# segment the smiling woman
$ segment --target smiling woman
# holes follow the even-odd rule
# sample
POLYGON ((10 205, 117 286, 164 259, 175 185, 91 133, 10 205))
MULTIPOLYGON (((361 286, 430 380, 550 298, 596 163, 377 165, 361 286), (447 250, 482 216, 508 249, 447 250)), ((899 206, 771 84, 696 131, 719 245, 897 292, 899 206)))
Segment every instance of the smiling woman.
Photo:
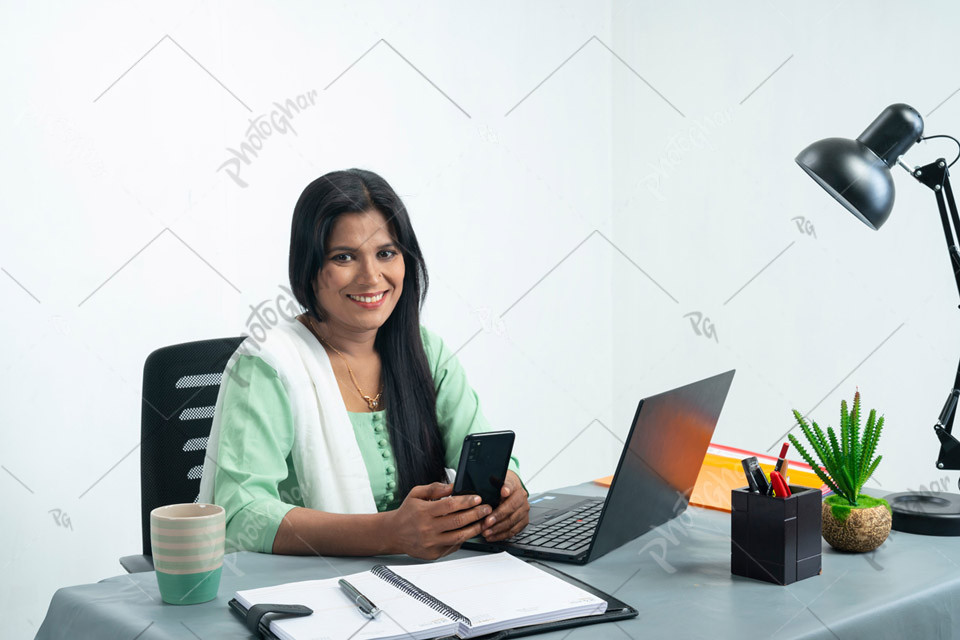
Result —
MULTIPOLYGON (((327 242, 330 246, 325 252, 328 268, 321 269, 313 285, 317 306, 324 314, 328 324, 325 329, 346 332, 345 340, 353 341, 352 333, 375 331, 388 320, 402 295, 406 268, 403 256, 400 252, 389 222, 381 212, 375 210, 362 213, 342 214, 334 224, 327 242)), ((417 255, 418 264, 422 266, 422 259, 417 255)))
POLYGON ((293 554, 365 555, 403 553, 422 558, 436 558, 456 550, 465 540, 478 534, 493 542, 518 533, 528 522, 527 494, 519 479, 516 458, 512 459, 499 506, 494 511, 475 496, 451 496, 451 485, 443 482, 459 458, 464 436, 490 429, 458 360, 437 335, 420 325, 419 314, 429 284, 425 263, 404 204, 385 180, 372 172, 354 169, 326 174, 306 187, 294 209, 289 266, 291 289, 305 313, 268 331, 265 340, 245 340, 229 362, 217 402, 198 500, 224 505, 229 548, 293 554))

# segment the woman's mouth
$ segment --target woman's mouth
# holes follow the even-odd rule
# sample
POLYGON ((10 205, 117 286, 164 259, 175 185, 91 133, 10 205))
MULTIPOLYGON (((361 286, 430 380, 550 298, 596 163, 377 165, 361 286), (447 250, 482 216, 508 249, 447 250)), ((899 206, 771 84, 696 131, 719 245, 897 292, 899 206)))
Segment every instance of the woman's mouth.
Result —
POLYGON ((358 295, 350 294, 346 296, 359 305, 365 308, 372 309, 377 308, 382 305, 388 292, 389 291, 383 291, 373 294, 362 294, 358 295))

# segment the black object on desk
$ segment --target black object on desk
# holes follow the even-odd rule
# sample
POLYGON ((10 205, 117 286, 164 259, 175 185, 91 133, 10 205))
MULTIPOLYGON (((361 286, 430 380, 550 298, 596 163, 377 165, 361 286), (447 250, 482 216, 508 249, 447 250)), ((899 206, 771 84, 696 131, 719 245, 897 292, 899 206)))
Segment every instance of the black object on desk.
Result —
POLYGON ((269 619, 266 623, 263 619, 267 614, 278 614, 272 618, 284 616, 300 617, 313 614, 313 610, 303 605, 279 604, 270 604, 264 603, 255 605, 246 610, 236 599, 231 599, 228 603, 232 610, 242 617, 246 626, 252 633, 261 637, 276 637, 269 630, 269 619))
POLYGON ((731 491, 731 570, 733 574, 783 585, 817 575, 821 573, 822 495, 819 489, 791 485, 792 495, 786 499, 752 492, 747 487, 731 491))
MULTIPOLYGON (((949 177, 949 170, 960 158, 960 153, 949 165, 943 157, 922 166, 909 166, 901 158, 913 145, 931 138, 950 138, 960 146, 960 141, 948 135, 923 136, 924 124, 920 112, 903 103, 888 106, 856 139, 828 138, 812 143, 796 157, 796 162, 826 191, 871 229, 878 230, 888 218, 894 205, 895 189, 891 171, 896 163, 934 193, 957 288, 960 293, 960 251, 958 247, 960 228, 960 216, 949 177)), ((911 492, 886 495, 892 511, 893 530, 925 535, 960 536, 960 494, 941 492, 911 492)), ((940 442, 940 452, 935 466, 941 470, 960 470, 960 443, 952 432, 960 395, 960 365, 958 365, 953 387, 933 428, 940 442)))
POLYGON ((486 551, 507 551, 512 554, 568 563, 586 564, 681 514, 688 506, 691 488, 695 483, 736 371, 731 370, 690 384, 640 400, 606 498, 595 498, 561 492, 538 494, 530 498, 529 525, 517 535, 505 541, 491 543, 479 537, 466 541, 462 548, 486 551))

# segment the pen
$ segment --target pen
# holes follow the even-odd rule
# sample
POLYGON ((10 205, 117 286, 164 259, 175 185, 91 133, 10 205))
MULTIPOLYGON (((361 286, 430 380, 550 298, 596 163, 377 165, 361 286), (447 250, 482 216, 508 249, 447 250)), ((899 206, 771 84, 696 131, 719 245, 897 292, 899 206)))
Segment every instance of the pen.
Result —
POLYGON ((380 613, 380 609, 375 605, 352 585, 344 579, 339 579, 338 584, 344 592, 358 607, 362 614, 370 618, 374 618, 380 613))
POLYGON ((782 474, 784 473, 783 468, 785 461, 786 453, 789 447, 789 443, 784 443, 782 446, 781 451, 776 463, 775 467, 775 471, 782 474))

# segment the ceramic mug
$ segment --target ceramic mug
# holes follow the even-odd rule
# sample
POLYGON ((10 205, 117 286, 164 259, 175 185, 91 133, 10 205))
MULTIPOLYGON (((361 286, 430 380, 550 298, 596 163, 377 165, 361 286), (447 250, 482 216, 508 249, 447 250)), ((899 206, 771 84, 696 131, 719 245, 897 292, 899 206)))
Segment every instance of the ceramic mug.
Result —
POLYGON ((150 526, 153 560, 162 601, 172 604, 191 604, 207 602, 217 597, 221 575, 224 551, 225 531, 225 512, 222 506, 200 503, 186 503, 163 506, 153 509, 150 515, 150 526))

